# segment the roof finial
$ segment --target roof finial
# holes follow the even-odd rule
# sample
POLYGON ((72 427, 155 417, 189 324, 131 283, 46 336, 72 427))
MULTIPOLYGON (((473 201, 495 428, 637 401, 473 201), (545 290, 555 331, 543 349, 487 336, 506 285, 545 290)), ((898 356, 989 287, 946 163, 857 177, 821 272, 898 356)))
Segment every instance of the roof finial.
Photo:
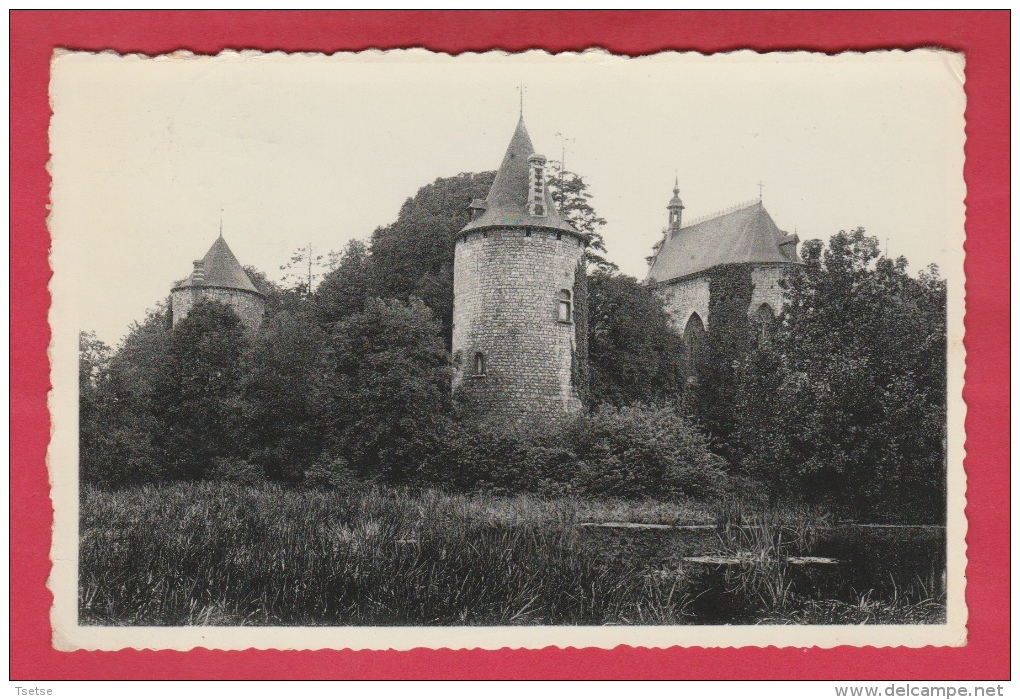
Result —
POLYGON ((223 236, 223 209, 221 206, 221 213, 219 225, 219 235, 221 239, 223 236))
POLYGON ((763 190, 764 184, 761 180, 758 184, 759 190, 759 202, 763 201, 763 190))
POLYGON ((567 172, 565 166, 565 146, 568 141, 573 141, 574 139, 570 138, 569 140, 562 132, 556 132, 556 136, 560 138, 561 142, 561 155, 560 168, 561 174, 567 172))
POLYGON ((674 191, 673 189, 674 194, 679 195, 678 168, 675 172, 675 180, 674 191))
POLYGON ((519 115, 522 120, 523 118, 523 97, 525 90, 524 84, 522 80, 519 87, 519 93, 520 111, 519 115))

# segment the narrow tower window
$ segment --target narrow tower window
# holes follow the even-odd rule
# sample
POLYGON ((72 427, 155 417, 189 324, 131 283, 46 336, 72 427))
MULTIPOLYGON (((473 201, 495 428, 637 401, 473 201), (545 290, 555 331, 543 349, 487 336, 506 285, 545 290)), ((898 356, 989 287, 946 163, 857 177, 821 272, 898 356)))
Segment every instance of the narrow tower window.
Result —
POLYGON ((759 334, 759 342, 764 343, 768 341, 771 336, 772 328, 775 321, 775 314, 769 303, 762 303, 757 311, 757 322, 759 334))
POLYGON ((485 376, 485 363, 484 354, 481 352, 476 352, 474 357, 473 376, 485 376))
POLYGON ((570 290, 561 290, 558 296, 558 321, 564 323, 572 323, 572 296, 570 290))

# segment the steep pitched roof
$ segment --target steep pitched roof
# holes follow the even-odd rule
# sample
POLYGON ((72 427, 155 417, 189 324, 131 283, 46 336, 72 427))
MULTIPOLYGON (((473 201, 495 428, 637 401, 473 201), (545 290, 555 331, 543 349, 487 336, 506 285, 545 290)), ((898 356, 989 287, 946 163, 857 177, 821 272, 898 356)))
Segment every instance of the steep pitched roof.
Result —
POLYGON ((461 231, 497 226, 530 226, 556 229, 580 235, 562 216, 552 201, 548 188, 544 188, 546 216, 531 216, 528 210, 529 170, 528 159, 535 151, 522 117, 519 121, 502 162, 485 201, 485 211, 476 219, 468 223, 461 231))
MULTIPOLYGON (((204 283, 200 286, 207 286, 237 289, 259 293, 242 267, 232 252, 221 234, 214 243, 202 260, 204 271, 204 283)), ((191 275, 179 286, 184 287, 194 286, 191 275)))
POLYGON ((647 275, 647 280, 664 282, 704 271, 718 265, 738 263, 797 263, 796 246, 797 238, 779 229, 759 200, 749 205, 682 228, 671 236, 667 235, 658 248, 647 275))

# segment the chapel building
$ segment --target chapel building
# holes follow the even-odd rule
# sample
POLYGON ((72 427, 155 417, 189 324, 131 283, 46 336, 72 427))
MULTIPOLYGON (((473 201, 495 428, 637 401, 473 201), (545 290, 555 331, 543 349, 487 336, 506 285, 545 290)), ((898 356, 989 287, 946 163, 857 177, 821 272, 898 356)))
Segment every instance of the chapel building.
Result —
POLYGON ((765 208, 760 198, 686 224, 682 222, 683 206, 677 182, 667 209, 670 215, 662 240, 654 247, 646 280, 660 296, 676 330, 683 335, 690 368, 706 334, 711 332, 712 319, 710 314, 712 278, 727 267, 738 266, 749 275, 752 286, 747 310, 750 322, 766 333, 769 326, 782 309, 784 292, 779 283, 799 261, 797 250, 798 236, 779 229, 765 208))

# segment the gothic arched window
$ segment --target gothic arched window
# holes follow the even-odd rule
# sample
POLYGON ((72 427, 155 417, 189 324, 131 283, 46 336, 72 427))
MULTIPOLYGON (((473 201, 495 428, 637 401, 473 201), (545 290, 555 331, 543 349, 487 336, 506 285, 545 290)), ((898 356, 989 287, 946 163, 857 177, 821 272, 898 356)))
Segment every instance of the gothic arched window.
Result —
POLYGON ((685 350, 685 364, 688 383, 696 382, 697 368, 702 357, 706 332, 702 320, 697 313, 693 311, 686 325, 683 335, 683 339, 685 350))
POLYGON ((564 289, 559 292, 558 297, 558 321, 565 323, 572 323, 572 293, 568 290, 564 289))

